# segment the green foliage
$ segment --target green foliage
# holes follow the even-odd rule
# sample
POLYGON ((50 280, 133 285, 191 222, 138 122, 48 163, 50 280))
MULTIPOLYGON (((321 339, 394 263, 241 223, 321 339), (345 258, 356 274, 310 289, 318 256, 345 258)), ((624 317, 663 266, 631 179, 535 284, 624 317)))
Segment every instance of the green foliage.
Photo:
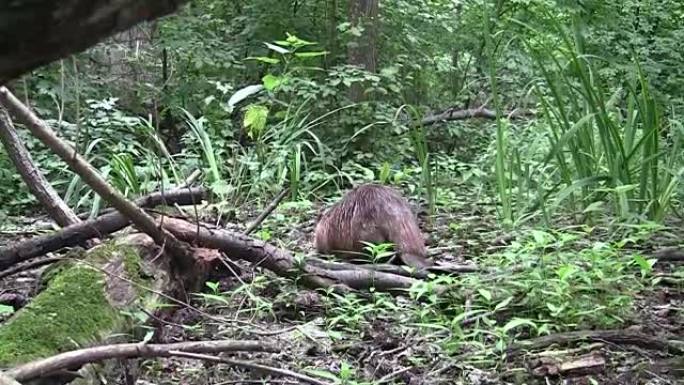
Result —
POLYGON ((515 243, 503 253, 491 256, 491 262, 498 264, 501 272, 489 276, 477 275, 465 275, 457 280, 447 277, 439 277, 435 281, 412 288, 415 297, 433 303, 421 311, 422 322, 447 325, 455 331, 462 331, 464 320, 475 319, 481 328, 500 328, 502 338, 508 339, 518 333, 538 335, 570 329, 580 329, 588 327, 610 327, 622 323, 631 313, 634 294, 643 287, 643 282, 635 274, 635 269, 646 276, 652 263, 642 261, 643 257, 623 258, 619 244, 596 243, 582 247, 583 233, 532 230, 526 242, 515 243), (436 295, 434 289, 436 284, 449 285, 448 295, 436 295), (467 309, 463 305, 466 294, 470 304, 467 309), (449 309, 446 314, 440 309, 449 309))
MULTIPOLYGON (((366 297, 323 292, 324 333, 334 340, 352 340, 378 321, 397 326, 400 338, 417 335, 430 349, 405 359, 418 367, 437 352, 477 366, 498 366, 498 355, 511 340, 581 328, 618 327, 633 315, 636 295, 665 279, 649 256, 626 248, 640 244, 673 217, 681 206, 684 153, 682 149, 683 9, 678 1, 607 0, 602 2, 401 0, 380 2, 373 72, 351 65, 349 55, 368 26, 350 21, 348 2, 257 0, 246 2, 199 0, 186 5, 179 14, 130 31, 132 42, 112 39, 81 54, 45 67, 12 86, 117 189, 131 198, 179 183, 194 170, 203 170, 201 183, 218 195, 217 213, 236 212, 239 221, 250 216, 287 185, 292 193, 253 235, 261 240, 294 250, 297 270, 307 265, 309 228, 322 200, 334 200, 350 185, 374 181, 395 186, 428 212, 424 220, 437 250, 464 249, 484 270, 477 274, 432 276, 409 291, 414 302, 373 291, 366 297), (420 123, 427 114, 478 107, 494 110, 497 119, 466 119, 427 126, 420 123), (522 233, 512 245, 495 251, 482 226, 522 233), (349 95, 361 89, 361 102, 349 95)), ((237 317, 276 319, 281 316, 271 293, 296 296, 301 288, 262 274, 250 281, 212 282, 196 297, 212 311, 233 311, 237 317)), ((20 134, 41 169, 70 206, 95 216, 104 203, 61 162, 21 129, 20 134)), ((0 215, 25 215, 27 208, 39 210, 4 153, 0 151, 0 215)), ((336 358, 328 370, 308 369, 313 374, 339 384, 359 384, 364 371, 336 358)), ((365 245, 372 262, 386 262, 392 254, 390 244, 365 245)), ((19 346, 14 342, 0 345, 0 352, 19 346)), ((680 271, 667 277, 681 279, 680 271)))
POLYGON ((646 215, 651 219, 662 220, 681 172, 681 138, 678 132, 670 130, 671 125, 662 120, 662 114, 638 62, 634 63, 631 81, 625 82, 625 89, 617 88, 609 96, 605 81, 591 59, 584 56, 581 50, 583 37, 576 33, 573 37, 556 24, 563 43, 558 56, 548 45, 543 48, 531 47, 546 83, 536 89, 549 125, 549 140, 552 146, 545 162, 555 161, 564 188, 559 192, 556 205, 569 198, 572 206, 579 203, 584 212, 590 214, 592 208, 608 195, 612 196, 611 202, 619 216, 626 219, 630 215, 646 215), (551 68, 544 63, 544 57, 556 57, 551 68), (670 137, 671 143, 668 149, 664 139, 670 137), (579 192, 578 202, 574 199, 579 192))

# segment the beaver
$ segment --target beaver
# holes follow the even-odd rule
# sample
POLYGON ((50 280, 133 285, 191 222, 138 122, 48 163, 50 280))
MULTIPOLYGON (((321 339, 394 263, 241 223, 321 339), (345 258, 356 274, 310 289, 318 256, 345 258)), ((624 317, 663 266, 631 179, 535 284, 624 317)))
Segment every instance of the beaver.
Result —
POLYGON ((325 212, 316 225, 315 231, 314 246, 319 253, 326 254, 331 253, 344 258, 352 258, 355 254, 363 253, 365 245, 361 242, 380 243, 393 243, 396 251, 404 264, 414 267, 425 268, 434 265, 428 257, 424 239, 408 202, 401 194, 391 187, 372 183, 361 185, 346 193, 344 197, 325 212))

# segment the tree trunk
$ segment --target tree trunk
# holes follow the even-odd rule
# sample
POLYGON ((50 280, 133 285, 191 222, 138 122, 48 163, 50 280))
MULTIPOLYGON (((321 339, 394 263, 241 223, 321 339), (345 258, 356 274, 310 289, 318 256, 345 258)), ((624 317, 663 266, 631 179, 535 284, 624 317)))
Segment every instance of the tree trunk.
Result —
POLYGON ((173 12, 188 0, 65 0, 57 2, 53 0, 17 0, 13 1, 0 1, 0 47, 0 86, 24 73, 58 59, 82 51, 114 33, 126 30, 142 21, 151 20, 173 12))
MULTIPOLYGON (((348 46, 348 64, 358 67, 370 72, 376 72, 377 56, 377 46, 379 0, 349 0, 349 21, 352 28, 356 28, 362 30, 360 36, 352 39, 348 46)), ((355 102, 362 101, 364 98, 363 90, 364 86, 362 83, 354 83, 350 90, 350 99, 355 102)))

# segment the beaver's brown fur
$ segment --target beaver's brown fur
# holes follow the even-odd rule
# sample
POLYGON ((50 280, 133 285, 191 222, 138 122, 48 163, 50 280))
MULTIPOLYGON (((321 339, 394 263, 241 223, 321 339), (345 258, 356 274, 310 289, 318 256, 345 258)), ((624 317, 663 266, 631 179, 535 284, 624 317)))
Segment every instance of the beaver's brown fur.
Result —
POLYGON ((364 184, 348 192, 345 196, 322 215, 316 226, 314 243, 318 252, 325 254, 335 254, 339 256, 349 258, 357 254, 344 253, 345 251, 355 253, 363 253, 365 245, 361 241, 375 243, 393 243, 402 261, 407 265, 424 268, 434 264, 427 257, 425 242, 408 202, 393 188, 376 184, 364 184))

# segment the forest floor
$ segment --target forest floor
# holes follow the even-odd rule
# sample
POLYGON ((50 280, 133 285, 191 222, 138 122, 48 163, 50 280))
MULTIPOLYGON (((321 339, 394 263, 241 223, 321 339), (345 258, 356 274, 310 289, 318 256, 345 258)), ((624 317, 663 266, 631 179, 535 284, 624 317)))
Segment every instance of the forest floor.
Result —
MULTIPOLYGON (((238 260, 236 275, 217 275, 213 281, 219 284, 195 295, 193 305, 225 321, 220 323, 184 308, 174 312, 158 326, 157 342, 235 338, 276 342, 285 348, 281 354, 241 354, 234 357, 305 374, 333 383, 352 384, 679 384, 684 380, 683 360, 639 343, 619 344, 611 340, 548 346, 508 359, 496 351, 504 323, 521 317, 537 324, 539 334, 598 329, 625 329, 664 339, 684 335, 684 277, 681 264, 657 264, 643 285, 632 291, 623 276, 586 276, 579 279, 591 280, 595 293, 565 292, 567 307, 577 306, 575 313, 556 309, 559 319, 551 319, 544 298, 525 297, 525 291, 549 294, 562 287, 557 264, 542 279, 556 284, 540 291, 533 274, 517 273, 489 280, 475 273, 453 278, 454 292, 446 298, 437 298, 427 290, 427 300, 376 293, 370 299, 353 296, 339 297, 329 293, 309 290, 238 260), (479 317, 459 318, 464 310, 482 310, 479 317), (625 285, 629 298, 610 292, 625 285), (506 303, 506 290, 510 290, 511 298, 506 303)), ((649 236, 649 242, 624 232, 617 237, 595 226, 590 229, 567 226, 562 233, 577 235, 562 245, 545 241, 542 234, 531 229, 509 234, 500 231, 492 204, 464 202, 440 210, 430 223, 421 215, 422 228, 429 237, 430 251, 438 261, 477 263, 480 268, 501 267, 501 259, 515 260, 515 264, 538 269, 539 255, 550 255, 555 259, 571 258, 607 245, 610 255, 619 260, 636 248, 651 250, 651 243, 671 242, 675 237, 664 232, 664 238, 649 236), (550 249, 565 251, 555 255, 550 249)), ((285 376, 262 381, 264 373, 187 359, 166 358, 142 360, 137 384, 294 384, 303 382, 285 376)), ((263 224, 256 236, 299 254, 312 252, 311 238, 316 214, 322 205, 305 202, 283 203, 263 224)), ((37 291, 39 269, 0 279, 0 295, 16 295, 19 300, 27 300, 37 291)), ((607 271, 639 276, 639 270, 626 263, 599 272, 607 271)), ((518 340, 537 336, 527 328, 510 328, 507 332, 518 340)), ((234 223, 246 223, 260 212, 245 208, 234 223)), ((16 239, 22 234, 4 232, 1 241, 16 239)), ((109 374, 110 383, 124 383, 119 374, 109 374)), ((580 272, 584 261, 577 257, 580 272)))

